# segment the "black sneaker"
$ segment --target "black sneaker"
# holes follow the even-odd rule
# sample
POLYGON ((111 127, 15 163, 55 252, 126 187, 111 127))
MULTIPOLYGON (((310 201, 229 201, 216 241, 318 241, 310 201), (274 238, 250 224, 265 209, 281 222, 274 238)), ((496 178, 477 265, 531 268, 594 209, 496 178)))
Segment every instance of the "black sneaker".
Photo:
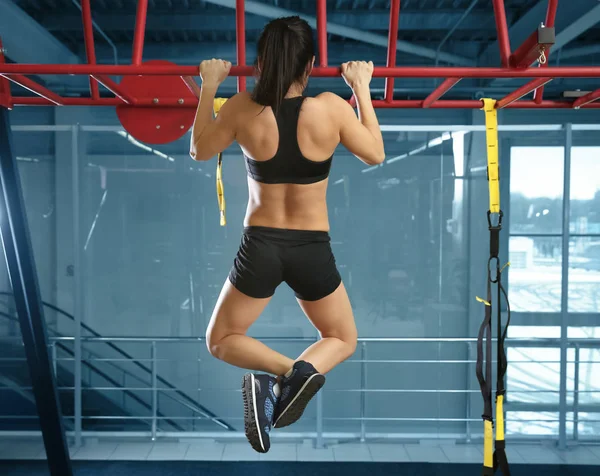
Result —
POLYGON ((247 438, 254 450, 261 453, 265 453, 269 451, 270 447, 270 442, 269 433, 272 427, 274 410, 277 402, 277 397, 275 396, 274 387, 277 383, 276 379, 268 375, 257 375, 249 373, 243 377, 242 390, 244 405, 244 411, 245 433, 247 438))
POLYGON ((280 383, 281 394, 275 410, 274 423, 274 427, 280 428, 288 426, 300 419, 310 401, 325 383, 325 376, 321 374, 309 363, 303 361, 299 361, 294 364, 290 377, 282 376, 280 383))

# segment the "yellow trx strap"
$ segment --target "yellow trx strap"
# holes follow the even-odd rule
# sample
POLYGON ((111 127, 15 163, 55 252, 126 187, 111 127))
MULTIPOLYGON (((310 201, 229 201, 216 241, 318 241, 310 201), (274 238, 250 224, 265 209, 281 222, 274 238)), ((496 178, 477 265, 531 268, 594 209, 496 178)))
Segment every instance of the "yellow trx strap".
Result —
POLYGON ((510 307, 501 279, 502 272, 507 265, 501 268, 499 260, 500 236, 503 215, 500 206, 498 131, 496 101, 491 99, 483 99, 486 122, 486 132, 489 190, 489 209, 487 215, 490 234, 490 255, 487 268, 487 299, 476 298, 485 305, 485 316, 479 331, 477 343, 477 360, 476 371, 484 402, 484 454, 483 475, 493 475, 499 468, 503 476, 511 476, 505 450, 505 436, 504 405, 505 389, 504 380, 507 369, 507 361, 504 344, 510 320, 510 307), (496 440, 494 445, 494 426, 492 396, 492 329, 493 311, 496 311, 497 325, 497 371, 496 394, 496 440), (500 302, 503 296, 507 303, 508 318, 503 330, 500 302), (492 285, 497 287, 497 303, 493 302, 492 285))
MULTIPOLYGON (((220 212, 220 225, 225 227, 226 223, 226 214, 225 216, 226 207, 224 195, 224 188, 222 176, 222 151, 218 155, 216 175, 216 186, 219 210, 220 212)), ((215 117, 217 116, 223 104, 228 100, 223 98, 215 98, 213 105, 213 109, 215 117)))
POLYGON ((496 101, 492 99, 483 99, 486 123, 487 160, 488 164, 489 195, 490 205, 489 211, 492 213, 500 213, 500 199, 499 176, 499 164, 497 111, 495 107, 496 101))

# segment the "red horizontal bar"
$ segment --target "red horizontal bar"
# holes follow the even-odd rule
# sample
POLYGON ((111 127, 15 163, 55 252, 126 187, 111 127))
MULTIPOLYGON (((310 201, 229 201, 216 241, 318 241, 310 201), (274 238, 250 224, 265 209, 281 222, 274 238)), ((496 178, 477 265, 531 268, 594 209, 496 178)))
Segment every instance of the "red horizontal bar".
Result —
POLYGON ((317 0, 317 35, 318 39, 319 61, 319 65, 325 68, 328 64, 327 39, 327 9, 326 0, 317 0))
POLYGON ((501 63, 503 67, 509 67, 509 59, 511 55, 511 49, 505 9, 504 0, 493 0, 494 13, 498 38, 498 43, 500 51, 501 63))
MULTIPOLYGON (((578 77, 583 78, 600 78, 600 66, 591 66, 583 67, 549 67, 544 69, 536 68, 519 69, 515 68, 444 67, 375 67, 373 77, 442 78, 452 77, 475 78, 532 78, 539 77, 562 78, 578 77)), ((143 65, 139 66, 127 65, 43 64, 0 64, 0 74, 35 74, 100 75, 155 75, 198 76, 198 70, 197 66, 161 65, 143 65)), ((323 68, 319 67, 313 69, 312 77, 339 77, 341 72, 339 67, 331 67, 323 68)), ((254 68, 250 66, 235 66, 231 68, 230 76, 253 76, 254 68)))
MULTIPOLYGON (((574 105, 570 102, 544 101, 539 105, 532 101, 516 101, 506 107, 513 109, 570 109, 574 105)), ((155 105, 154 98, 140 98, 136 107, 170 107, 197 108, 197 101, 189 101, 179 104, 179 98, 160 98, 159 103, 155 105)), ((102 98, 95 100, 88 98, 63 98, 64 106, 118 106, 123 104, 119 98, 102 98)), ((444 109, 479 109, 483 107, 482 101, 474 100, 438 100, 430 107, 444 109)), ((398 108, 421 109, 423 100, 396 100, 389 102, 382 100, 374 100, 373 105, 377 108, 398 108)), ((53 106, 54 104, 45 99, 36 97, 13 97, 13 105, 46 106, 53 106)), ((600 109, 600 103, 589 103, 582 108, 600 109)))
POLYGON ((0 73, 0 75, 11 81, 36 94, 42 98, 46 99, 55 105, 63 105, 64 102, 62 97, 54 93, 43 86, 28 78, 22 75, 7 75, 0 73))
POLYGON ((103 75, 91 75, 92 79, 93 78, 114 94, 118 98, 123 102, 133 105, 138 101, 132 96, 128 93, 122 90, 120 86, 108 77, 103 75))
POLYGON ((537 78, 522 86, 513 92, 509 94, 500 100, 496 104, 496 108, 501 109, 520 99, 524 96, 528 94, 538 88, 546 84, 552 80, 552 78, 537 78))
POLYGON ((423 102, 422 105, 423 108, 429 108, 436 101, 440 98, 463 78, 448 78, 441 83, 423 102))
POLYGON ((575 108, 579 108, 585 105, 592 103, 597 100, 600 99, 600 89, 597 90, 589 93, 581 97, 574 101, 573 106, 575 108))

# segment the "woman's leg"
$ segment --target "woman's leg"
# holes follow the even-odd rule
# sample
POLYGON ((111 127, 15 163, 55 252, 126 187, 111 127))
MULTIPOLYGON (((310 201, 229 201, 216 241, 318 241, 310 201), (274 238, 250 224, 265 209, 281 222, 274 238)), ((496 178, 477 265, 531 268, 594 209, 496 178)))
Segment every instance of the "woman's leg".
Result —
POLYGON ((285 374, 293 365, 293 360, 271 349, 256 339, 246 336, 246 332, 263 311, 271 298, 262 299, 249 297, 236 289, 229 280, 226 280, 214 310, 207 332, 207 346, 210 353, 217 358, 235 366, 250 370, 266 372, 277 376, 285 374))
POLYGON ((323 374, 327 373, 340 363, 344 361, 353 355, 357 344, 357 333, 352 308, 343 283, 333 293, 318 301, 304 301, 299 299, 298 302, 308 318, 321 334, 322 339, 308 348, 297 360, 305 361, 311 363, 317 371, 323 374))

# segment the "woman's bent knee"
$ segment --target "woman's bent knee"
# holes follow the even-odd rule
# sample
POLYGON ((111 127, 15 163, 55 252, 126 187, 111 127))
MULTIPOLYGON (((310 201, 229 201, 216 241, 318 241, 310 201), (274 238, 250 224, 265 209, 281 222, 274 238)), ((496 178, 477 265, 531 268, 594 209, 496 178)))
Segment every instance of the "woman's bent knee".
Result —
POLYGON ((206 345, 209 353, 214 357, 222 361, 223 350, 221 344, 222 339, 217 338, 214 333, 209 329, 206 334, 206 345))

